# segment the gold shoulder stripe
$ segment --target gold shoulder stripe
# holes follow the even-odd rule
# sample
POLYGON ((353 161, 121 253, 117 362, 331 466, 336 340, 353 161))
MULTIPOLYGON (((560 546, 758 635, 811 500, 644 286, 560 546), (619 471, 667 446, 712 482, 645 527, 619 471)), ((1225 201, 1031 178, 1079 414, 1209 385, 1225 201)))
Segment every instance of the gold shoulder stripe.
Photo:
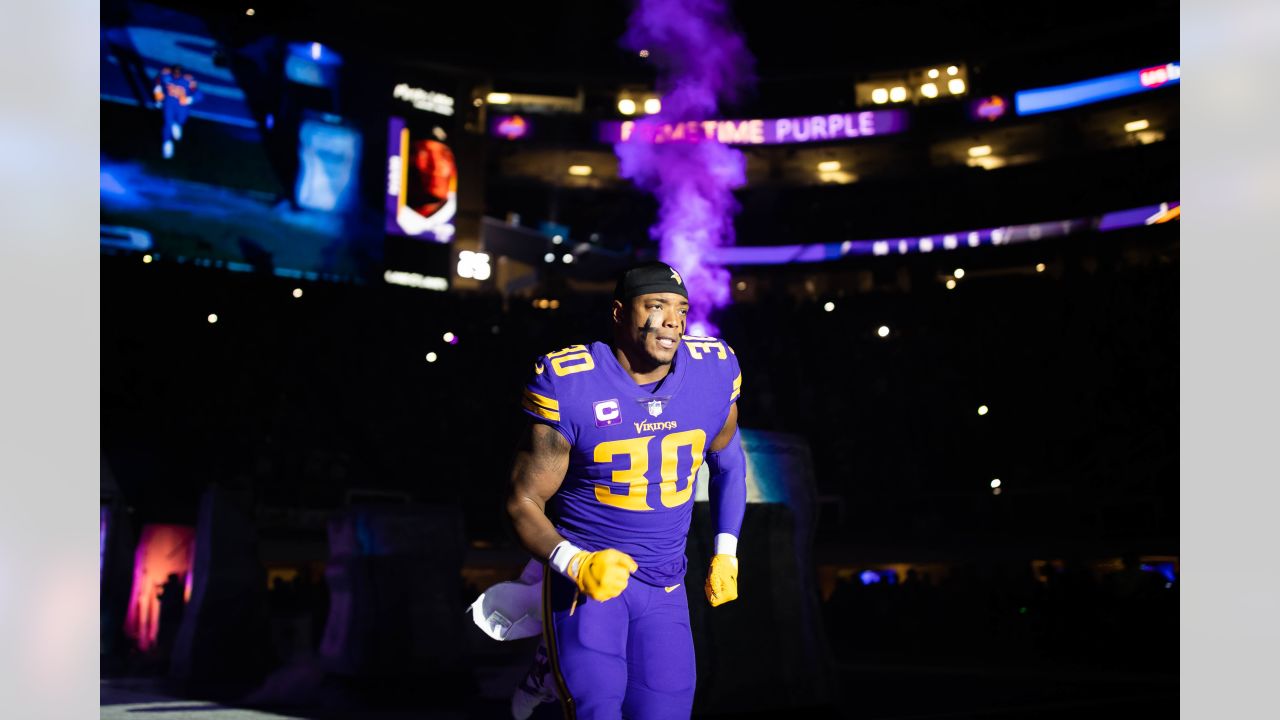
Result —
POLYGON ((534 403, 549 410, 555 411, 559 411, 559 404, 557 400, 543 396, 526 388, 524 391, 525 398, 534 403))
POLYGON ((526 398, 521 402, 524 409, 536 415, 545 419, 557 422, 560 420, 560 412, 547 409, 537 405, 526 398))

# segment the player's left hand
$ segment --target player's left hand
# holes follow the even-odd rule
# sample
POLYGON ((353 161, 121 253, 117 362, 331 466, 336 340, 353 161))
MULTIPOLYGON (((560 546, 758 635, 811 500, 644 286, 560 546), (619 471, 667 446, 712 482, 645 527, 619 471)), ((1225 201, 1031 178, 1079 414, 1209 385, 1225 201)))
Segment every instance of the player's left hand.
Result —
POLYGON ((734 600, 738 597, 737 581, 738 575, 738 557, 724 554, 717 554, 712 557, 705 585, 706 596, 711 606, 715 607, 734 600))

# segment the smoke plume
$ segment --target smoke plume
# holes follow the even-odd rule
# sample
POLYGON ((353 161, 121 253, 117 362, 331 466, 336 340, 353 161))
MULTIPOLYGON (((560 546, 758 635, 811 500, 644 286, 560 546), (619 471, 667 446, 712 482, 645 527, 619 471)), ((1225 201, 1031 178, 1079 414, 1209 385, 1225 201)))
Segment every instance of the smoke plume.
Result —
MULTIPOLYGON (((706 336, 718 331, 710 319, 712 312, 730 302, 729 272, 704 260, 708 248, 734 243, 733 218, 739 207, 731 192, 745 183, 745 158, 740 151, 715 141, 687 142, 630 141, 615 144, 621 175, 658 198, 658 221, 649 231, 659 242, 659 258, 679 269, 687 282, 691 302, 689 333, 706 336)), ((634 52, 645 50, 657 70, 656 89, 663 105, 659 114, 637 121, 639 127, 717 118, 721 104, 734 102, 754 83, 754 60, 737 30, 733 27, 725 0, 637 0, 621 45, 634 52)), ((652 136, 639 131, 634 136, 652 136)))

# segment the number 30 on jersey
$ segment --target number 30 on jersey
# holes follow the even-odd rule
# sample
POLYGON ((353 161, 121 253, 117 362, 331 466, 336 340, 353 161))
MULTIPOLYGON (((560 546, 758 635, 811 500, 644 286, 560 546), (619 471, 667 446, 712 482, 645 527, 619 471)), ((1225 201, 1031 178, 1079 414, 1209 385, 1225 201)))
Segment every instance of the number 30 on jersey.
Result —
MULTIPOLYGON (((629 463, 626 468, 614 470, 611 478, 613 483, 626 486, 625 494, 619 493, 607 485, 596 485, 595 494, 599 502, 626 510, 637 511, 653 510, 647 498, 650 482, 647 476, 649 460, 649 447, 655 436, 643 436, 629 439, 604 441, 594 448, 594 461, 600 463, 611 463, 620 457, 629 458, 629 463)), ((703 460, 706 438, 705 432, 701 428, 667 434, 661 439, 660 500, 664 508, 674 508, 684 504, 692 499, 695 479, 703 460), (680 448, 689 448, 692 460, 690 472, 683 488, 677 489, 680 448)))

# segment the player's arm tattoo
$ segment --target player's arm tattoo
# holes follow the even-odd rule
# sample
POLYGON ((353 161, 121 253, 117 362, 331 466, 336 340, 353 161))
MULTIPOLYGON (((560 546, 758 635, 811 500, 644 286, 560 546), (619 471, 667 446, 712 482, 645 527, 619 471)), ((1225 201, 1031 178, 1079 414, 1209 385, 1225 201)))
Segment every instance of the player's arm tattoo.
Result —
POLYGON ((517 450, 509 487, 506 508, 514 530, 522 545, 536 557, 546 558, 558 543, 563 540, 545 514, 546 503, 559 488, 567 471, 571 446, 565 437, 556 429, 541 423, 530 423, 528 430, 523 434, 517 450))
POLYGON ((729 413, 725 424, 712 441, 708 449, 709 451, 716 452, 724 449, 732 439, 737 430, 737 424, 738 410, 736 402, 731 404, 729 413))

